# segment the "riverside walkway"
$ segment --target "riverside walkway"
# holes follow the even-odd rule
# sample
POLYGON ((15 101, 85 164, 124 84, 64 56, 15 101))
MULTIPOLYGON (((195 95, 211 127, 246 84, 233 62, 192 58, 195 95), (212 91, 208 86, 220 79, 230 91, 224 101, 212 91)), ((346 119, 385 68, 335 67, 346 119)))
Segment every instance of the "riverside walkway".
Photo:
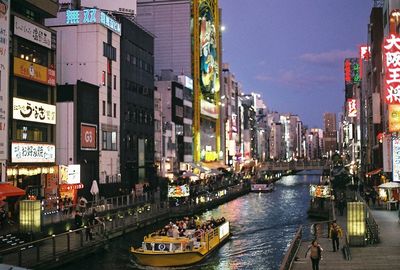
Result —
MULTIPOLYGON (((400 269, 400 226, 397 211, 377 210, 370 210, 379 228, 380 243, 363 247, 350 247, 351 253, 351 260, 346 260, 341 251, 337 252, 333 252, 331 239, 327 238, 327 232, 325 229, 323 234, 318 239, 318 241, 324 249, 320 266, 320 270, 336 270, 340 269, 361 270, 373 270, 400 269)), ((294 261, 291 269, 296 270, 308 270, 312 269, 310 258, 304 258, 305 253, 310 241, 303 241, 297 253, 298 259, 294 261)), ((346 231, 346 212, 344 216, 336 216, 338 224, 346 231)), ((345 240, 342 238, 340 241, 340 248, 342 247, 345 240)))

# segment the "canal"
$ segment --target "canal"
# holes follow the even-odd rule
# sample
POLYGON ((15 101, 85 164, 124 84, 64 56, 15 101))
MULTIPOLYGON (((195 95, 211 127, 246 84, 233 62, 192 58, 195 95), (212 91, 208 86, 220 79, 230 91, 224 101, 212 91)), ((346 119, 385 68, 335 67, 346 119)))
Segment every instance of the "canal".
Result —
MULTIPOLYGON (((274 192, 265 194, 251 193, 220 206, 203 214, 202 218, 219 217, 223 216, 231 222, 232 239, 199 265, 180 269, 216 269, 220 270, 229 269, 278 269, 284 255, 285 250, 293 237, 298 226, 309 222, 306 214, 309 201, 309 184, 318 182, 320 176, 312 175, 295 175, 284 177, 276 183, 276 188, 274 192)), ((58 269, 70 270, 75 269, 87 270, 124 269, 155 269, 140 266, 135 263, 129 253, 130 245, 140 246, 144 235, 166 224, 158 224, 153 227, 130 233, 111 242, 104 250, 58 269)))

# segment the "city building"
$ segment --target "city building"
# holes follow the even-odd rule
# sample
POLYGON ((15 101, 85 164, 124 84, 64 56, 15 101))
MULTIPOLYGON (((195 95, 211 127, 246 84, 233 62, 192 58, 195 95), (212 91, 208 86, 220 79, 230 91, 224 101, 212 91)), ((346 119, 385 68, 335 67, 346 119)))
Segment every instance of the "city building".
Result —
MULTIPOLYGON (((58 5, 56 1, 21 1, 17 0, 12 3, 10 12, 10 1, 2 1, 2 15, 0 20, 1 28, 1 54, 0 59, 2 67, 1 76, 1 89, 7 91, 1 91, 0 134, 1 142, 0 147, 0 159, 2 163, 2 181, 7 181, 24 190, 30 198, 47 200, 53 207, 58 198, 58 169, 56 161, 56 123, 58 126, 56 111, 56 77, 55 73, 56 59, 56 33, 44 25, 44 19, 57 17, 58 5)), ((47 208, 43 211, 53 210, 47 208)))
MULTIPOLYGON (((97 129, 99 140, 99 174, 93 179, 83 179, 85 192, 90 189, 92 180, 98 180, 100 187, 100 195, 107 196, 118 193, 122 186, 120 164, 120 122, 120 55, 121 24, 114 18, 99 9, 86 9, 72 10, 68 9, 59 11, 56 18, 46 20, 46 25, 57 31, 57 84, 62 85, 75 85, 79 80, 99 87, 98 99, 99 117, 97 129), (67 40, 69 45, 65 46, 67 40)), ((82 164, 83 160, 78 160, 74 150, 67 159, 58 161, 63 165, 82 164)), ((74 130, 64 127, 65 133, 69 133, 73 136, 74 130)), ((66 125, 68 119, 60 119, 60 125, 66 125)), ((79 122, 71 124, 84 130, 79 122)))
POLYGON ((152 187, 154 185, 156 170, 154 159, 155 132, 154 119, 154 41, 154 36, 137 24, 130 18, 123 15, 116 15, 116 18, 121 24, 122 29, 120 43, 120 110, 119 115, 121 115, 120 119, 119 148, 119 156, 121 179, 123 186, 130 190, 135 185, 149 183, 152 187))
POLYGON ((161 138, 163 149, 161 157, 161 166, 163 175, 171 178, 175 175, 178 175, 180 171, 187 170, 189 165, 193 163, 192 148, 192 132, 193 114, 192 103, 193 95, 192 88, 193 84, 191 79, 183 75, 176 78, 171 71, 163 71, 158 81, 155 82, 157 90, 160 94, 162 107, 161 121, 163 128, 163 133, 161 138))
POLYGON ((224 156, 225 164, 234 166, 238 162, 237 157, 240 153, 240 134, 239 123, 240 119, 239 116, 240 100, 241 92, 240 85, 235 76, 230 69, 229 64, 225 63, 224 62, 222 70, 221 104, 221 111, 220 109, 221 117, 221 133, 225 139, 221 141, 221 149, 225 149, 224 156))
POLYGON ((306 134, 307 155, 307 159, 312 160, 321 159, 323 154, 323 130, 318 128, 311 128, 306 134))
POLYGON ((326 157, 330 157, 334 154, 337 149, 337 133, 336 114, 334 113, 324 113, 323 117, 324 125, 324 154, 326 157))

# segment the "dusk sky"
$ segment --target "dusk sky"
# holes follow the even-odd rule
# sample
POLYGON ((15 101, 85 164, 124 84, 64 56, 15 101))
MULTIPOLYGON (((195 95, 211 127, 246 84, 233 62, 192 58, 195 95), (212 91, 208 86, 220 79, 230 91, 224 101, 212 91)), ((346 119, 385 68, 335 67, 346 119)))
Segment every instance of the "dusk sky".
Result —
POLYGON ((304 124, 310 127, 322 127, 323 112, 341 112, 344 101, 344 82, 343 63, 345 57, 356 57, 359 45, 367 42, 367 26, 373 0, 237 0, 219 0, 219 4, 222 9, 222 24, 227 27, 223 35, 223 62, 230 63, 230 69, 242 85, 245 93, 260 92, 269 109, 280 112, 291 112, 300 116, 304 124))

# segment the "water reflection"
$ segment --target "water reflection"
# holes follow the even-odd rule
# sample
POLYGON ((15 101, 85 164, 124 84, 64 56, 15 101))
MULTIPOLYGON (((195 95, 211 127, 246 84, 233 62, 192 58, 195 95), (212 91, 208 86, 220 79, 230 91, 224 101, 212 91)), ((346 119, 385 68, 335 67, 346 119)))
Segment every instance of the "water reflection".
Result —
MULTIPOLYGON (((201 215, 202 218, 219 217, 223 216, 231 222, 231 231, 233 235, 231 239, 202 263, 192 267, 168 268, 172 269, 204 269, 208 270, 243 269, 278 269, 285 252, 299 225, 307 222, 306 212, 309 200, 309 184, 318 182, 319 176, 288 176, 279 181, 274 192, 264 194, 252 193, 220 206, 201 215)), ((61 269, 94 269, 98 270, 107 269, 167 269, 165 268, 152 268, 139 266, 133 261, 129 251, 130 245, 139 246, 144 235, 164 225, 164 223, 147 229, 131 233, 112 242, 107 250, 99 252, 76 263, 67 266, 61 269)))

